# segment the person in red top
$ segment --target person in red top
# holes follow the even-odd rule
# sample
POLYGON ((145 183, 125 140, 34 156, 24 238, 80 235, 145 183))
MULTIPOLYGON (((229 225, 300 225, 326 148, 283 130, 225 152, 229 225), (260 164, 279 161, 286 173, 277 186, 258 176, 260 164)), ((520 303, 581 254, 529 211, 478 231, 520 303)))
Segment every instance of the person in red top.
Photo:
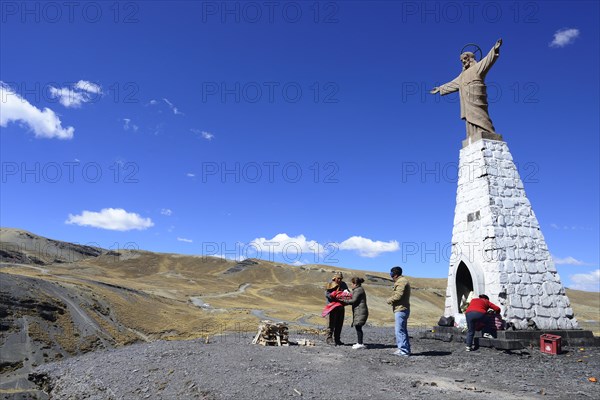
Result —
POLYGON ((495 313, 500 314, 500 308, 496 305, 490 302, 488 295, 482 294, 477 298, 472 299, 465 311, 468 329, 467 337, 465 342, 467 346, 465 351, 473 351, 472 347, 476 324, 480 321, 482 321, 489 309, 493 310, 495 313))

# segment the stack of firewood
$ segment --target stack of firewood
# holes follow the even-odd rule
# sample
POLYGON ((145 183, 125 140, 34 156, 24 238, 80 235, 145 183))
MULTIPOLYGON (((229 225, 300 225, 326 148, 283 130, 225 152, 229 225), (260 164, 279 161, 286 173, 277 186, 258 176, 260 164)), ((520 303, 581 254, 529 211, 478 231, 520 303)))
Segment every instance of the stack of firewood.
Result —
POLYGON ((289 346, 288 337, 288 326, 284 323, 274 323, 268 320, 263 320, 259 326, 258 331, 252 343, 253 344, 259 344, 265 346, 289 346))

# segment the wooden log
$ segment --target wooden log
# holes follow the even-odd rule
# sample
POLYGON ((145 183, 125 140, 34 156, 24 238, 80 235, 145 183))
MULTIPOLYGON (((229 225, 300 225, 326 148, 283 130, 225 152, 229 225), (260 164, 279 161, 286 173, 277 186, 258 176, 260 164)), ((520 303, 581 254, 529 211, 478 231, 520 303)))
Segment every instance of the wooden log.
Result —
POLYGON ((289 329, 285 323, 273 323, 267 320, 263 320, 259 326, 257 333, 252 342, 253 344, 257 344, 273 346, 275 345, 280 346, 289 346, 288 336, 289 329))
POLYGON ((256 335, 252 342, 252 344, 256 344, 258 341, 261 334, 260 329, 259 331, 256 335))

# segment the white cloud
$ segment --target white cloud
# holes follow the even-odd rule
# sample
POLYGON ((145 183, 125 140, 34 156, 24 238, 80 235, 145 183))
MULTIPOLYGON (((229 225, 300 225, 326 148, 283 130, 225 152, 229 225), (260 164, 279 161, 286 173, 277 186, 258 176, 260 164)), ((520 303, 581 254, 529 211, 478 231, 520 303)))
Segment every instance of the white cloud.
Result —
POLYGON ((163 215, 167 216, 171 216, 173 212, 172 211, 172 210, 167 208, 163 208, 160 213, 163 215))
POLYGON ((50 87, 50 93, 54 98, 58 98, 60 103, 64 106, 68 108, 77 108, 81 107, 81 104, 87 102, 88 97, 87 93, 83 92, 79 92, 69 88, 60 88, 50 87))
POLYGON ((553 256, 554 263, 558 265, 577 265, 579 266, 590 265, 582 261, 578 260, 573 257, 569 256, 564 258, 560 258, 556 257, 553 256))
POLYGON ((75 84, 75 88, 91 93, 98 94, 102 94, 101 86, 94 83, 88 81, 80 80, 75 84))
POLYGON ((240 262, 246 259, 246 257, 240 255, 232 257, 227 255, 221 254, 212 254, 207 256, 220 258, 222 259, 235 261, 240 262))
POLYGON ((130 213, 123 209, 106 208, 98 212, 88 211, 84 211, 79 215, 75 215, 69 214, 68 218, 64 223, 71 224, 75 224, 81 226, 87 226, 109 230, 126 231, 135 229, 138 230, 144 230, 155 225, 150 218, 142 218, 138 213, 130 213))
POLYGON ((571 284, 569 288, 577 290, 589 291, 594 292, 600 292, 600 269, 584 274, 575 274, 570 276, 571 284))
POLYGON ((550 227, 557 230, 592 230, 592 228, 588 226, 589 227, 578 225, 570 225, 572 226, 565 225, 561 226, 555 223, 550 223, 550 227))
POLYGON ((131 119, 127 118, 123 118, 124 123, 123 128, 125 130, 130 130, 130 129, 135 132, 137 132, 139 128, 136 124, 131 123, 131 119))
POLYGON ((359 236, 353 236, 339 244, 340 250, 354 250, 358 251, 360 256, 372 258, 376 257, 385 252, 393 252, 399 250, 399 243, 395 241, 384 242, 380 241, 374 241, 370 239, 359 236))
POLYGON ((201 136, 204 139, 209 141, 213 139, 214 138, 214 134, 210 132, 197 129, 190 129, 190 131, 201 136))
POLYGON ((6 127, 9 122, 20 122, 28 126, 35 134, 35 138, 49 138, 70 139, 73 137, 74 127, 69 127, 63 128, 61 121, 57 115, 50 108, 44 108, 43 111, 32 105, 26 100, 16 93, 7 85, 0 80, 0 95, 2 107, 2 112, 0 112, 0 126, 6 127))
POLYGON ((152 99, 152 101, 151 99, 147 105, 154 105, 158 104, 158 101, 154 99, 152 99))
POLYGON ((185 175, 188 177, 192 177, 192 178, 196 176, 196 174, 194 173, 189 172, 185 175))
POLYGON ((153 132, 153 134, 156 136, 162 134, 165 124, 163 123, 159 123, 154 127, 153 132))
POLYGON ((79 108, 84 103, 90 102, 96 98, 92 95, 101 95, 102 93, 100 86, 91 82, 80 80, 72 87, 66 87, 60 88, 50 87, 50 93, 54 98, 58 98, 60 103, 67 108, 79 108))
POLYGON ((573 43, 575 39, 579 36, 580 32, 578 29, 570 28, 565 28, 559 30, 555 32, 553 41, 548 45, 551 47, 557 47, 561 48, 573 43))
POLYGON ((163 100, 169 107, 173 112, 176 115, 185 115, 181 112, 180 112, 178 108, 166 98, 163 98, 163 100))
POLYGON ((250 246, 255 246, 260 252, 265 254, 282 253, 289 257, 298 258, 297 256, 301 254, 315 254, 319 255, 323 254, 325 250, 323 246, 314 240, 307 240, 304 235, 299 235, 295 237, 291 237, 284 233, 280 233, 270 239, 262 238, 256 238, 250 242, 250 246))
POLYGON ((193 240, 192 239, 182 238, 181 237, 177 237, 177 240, 183 242, 189 243, 193 243, 193 240))
POLYGON ((302 261, 298 260, 294 261, 292 264, 292 265, 297 266, 301 266, 311 263, 306 259, 302 261))
POLYGON ((391 252, 399 250, 399 243, 395 241, 386 242, 376 241, 358 236, 351 237, 341 243, 329 243, 325 245, 319 243, 313 240, 309 240, 303 235, 299 235, 295 237, 291 237, 285 233, 280 233, 270 239, 264 238, 257 238, 251 241, 249 246, 254 247, 262 254, 283 254, 286 258, 300 259, 304 256, 312 256, 316 255, 320 258, 328 254, 331 255, 331 247, 335 246, 340 250, 356 250, 363 257, 376 257, 385 252, 391 252))

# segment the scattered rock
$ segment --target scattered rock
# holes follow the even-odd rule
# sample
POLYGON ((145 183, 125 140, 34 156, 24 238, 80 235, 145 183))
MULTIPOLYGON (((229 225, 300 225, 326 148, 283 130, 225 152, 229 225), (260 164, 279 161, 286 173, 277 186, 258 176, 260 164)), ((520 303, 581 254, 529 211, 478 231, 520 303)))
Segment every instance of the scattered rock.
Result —
MULTIPOLYGON (((595 398, 597 387, 588 380, 593 371, 600 370, 600 348, 586 348, 586 364, 577 363, 576 357, 546 357, 538 351, 532 351, 529 359, 491 349, 479 348, 479 357, 466 357, 461 343, 414 338, 411 342, 414 354, 420 354, 417 362, 395 362, 393 329, 367 327, 365 331, 366 342, 371 345, 367 350, 358 352, 349 346, 326 346, 323 337, 314 337, 316 346, 267 347, 250 345, 248 339, 232 336, 205 347, 203 339, 188 341, 160 341, 136 344, 117 349, 83 355, 38 367, 30 378, 51 393, 52 398, 118 399, 123 398, 194 398, 207 400, 226 399, 268 399, 295 397, 320 399, 359 398, 396 399, 400 397, 422 400, 440 397, 446 399, 481 398, 535 398, 540 396, 553 397, 557 393, 570 393, 574 396, 595 398), (356 374, 342 385, 330 384, 351 368, 356 374), (472 371, 489 370, 491 365, 493 377, 472 378, 472 371), (122 371, 136 371, 127 374, 122 371)), ((341 340, 350 343, 355 339, 354 331, 345 326, 341 340)))

